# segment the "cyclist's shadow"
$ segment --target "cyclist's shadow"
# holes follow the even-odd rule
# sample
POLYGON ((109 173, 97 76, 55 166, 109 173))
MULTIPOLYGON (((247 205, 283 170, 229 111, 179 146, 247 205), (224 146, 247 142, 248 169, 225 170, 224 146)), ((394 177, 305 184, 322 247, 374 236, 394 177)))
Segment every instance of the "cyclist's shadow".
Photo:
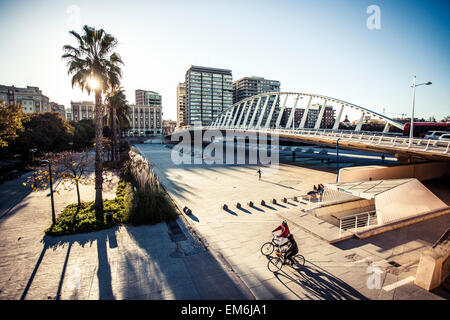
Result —
POLYGON ((296 287, 301 290, 302 294, 306 296, 306 298, 313 299, 336 300, 352 300, 357 299, 366 300, 367 298, 352 287, 340 279, 334 276, 325 270, 311 262, 305 260, 305 265, 297 270, 294 269, 288 266, 284 266, 281 270, 274 272, 275 277, 287 288, 298 297, 301 298, 297 293, 296 287))

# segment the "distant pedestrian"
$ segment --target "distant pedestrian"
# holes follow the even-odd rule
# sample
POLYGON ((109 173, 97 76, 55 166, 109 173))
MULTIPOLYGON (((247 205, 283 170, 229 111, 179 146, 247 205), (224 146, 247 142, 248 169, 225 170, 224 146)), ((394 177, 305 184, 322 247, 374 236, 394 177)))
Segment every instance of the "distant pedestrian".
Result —
POLYGON ((258 173, 259 179, 260 181, 261 179, 261 171, 259 168, 257 172, 258 173))
POLYGON ((381 156, 382 163, 384 163, 385 157, 385 156, 383 153, 381 156))

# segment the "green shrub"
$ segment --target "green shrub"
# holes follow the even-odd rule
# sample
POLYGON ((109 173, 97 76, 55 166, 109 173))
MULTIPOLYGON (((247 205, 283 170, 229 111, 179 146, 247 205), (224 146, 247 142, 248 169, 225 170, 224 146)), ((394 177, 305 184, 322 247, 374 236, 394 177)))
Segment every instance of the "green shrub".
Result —
POLYGON ((161 185, 158 179, 146 160, 140 155, 130 151, 130 160, 125 163, 122 168, 122 177, 131 182, 131 186, 127 189, 125 203, 125 210, 128 215, 127 223, 138 224, 155 224, 164 221, 169 221, 177 218, 178 214, 173 203, 161 185))
POLYGON ((76 204, 70 204, 64 209, 58 217, 55 224, 46 230, 46 234, 55 236, 97 231, 108 228, 123 223, 130 223, 135 225, 146 224, 154 224, 175 219, 178 215, 176 208, 164 189, 146 160, 134 152, 130 152, 131 158, 122 165, 121 172, 121 178, 117 186, 115 199, 111 200, 104 200, 103 219, 98 219, 94 207, 94 202, 84 202, 79 206, 76 204), (106 215, 112 215, 111 221, 107 222, 106 215))
POLYGON ((116 192, 116 198, 112 200, 104 200, 103 220, 97 220, 93 202, 82 202, 79 208, 77 204, 71 204, 66 207, 57 218, 55 225, 46 230, 46 234, 55 236, 60 235, 64 235, 96 231, 111 227, 118 224, 126 222, 128 217, 124 207, 124 199, 126 187, 126 183, 120 180, 116 192), (112 214, 112 221, 108 223, 106 221, 106 214, 112 214))

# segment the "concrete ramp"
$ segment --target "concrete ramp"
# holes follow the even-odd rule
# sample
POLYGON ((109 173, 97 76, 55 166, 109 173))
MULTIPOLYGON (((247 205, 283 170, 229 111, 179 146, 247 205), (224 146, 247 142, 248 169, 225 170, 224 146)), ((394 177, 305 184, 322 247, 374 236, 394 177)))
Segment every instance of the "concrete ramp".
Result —
POLYGON ((411 180, 379 194, 375 198, 375 204, 378 220, 378 224, 381 225, 401 220, 446 207, 446 204, 436 196, 420 182, 416 179, 409 179, 411 180))
POLYGON ((446 208, 446 204, 435 195, 420 182, 414 178, 408 179, 397 179, 370 181, 352 182, 346 182, 334 184, 327 184, 326 188, 339 191, 346 194, 351 194, 358 197, 366 199, 375 199, 375 209, 379 226, 411 218, 435 210, 446 208))

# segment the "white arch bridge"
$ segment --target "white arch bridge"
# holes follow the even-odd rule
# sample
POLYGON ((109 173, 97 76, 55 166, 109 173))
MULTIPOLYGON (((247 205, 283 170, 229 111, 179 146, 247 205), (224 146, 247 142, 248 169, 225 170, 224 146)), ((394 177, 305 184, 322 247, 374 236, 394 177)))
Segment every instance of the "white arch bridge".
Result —
POLYGON ((360 106, 338 99, 322 95, 296 92, 272 92, 258 95, 243 100, 224 110, 212 121, 210 125, 201 129, 232 130, 237 133, 253 132, 279 135, 280 139, 293 140, 331 146, 335 146, 339 140, 339 147, 348 149, 363 150, 395 155, 401 162, 410 162, 418 160, 429 160, 446 161, 450 160, 450 142, 415 138, 411 140, 398 134, 388 133, 392 126, 403 132, 404 125, 383 115, 360 106), (361 113, 359 120, 354 130, 340 130, 339 126, 345 108, 353 109, 361 113), (365 116, 381 120, 384 124, 383 132, 361 131, 365 116), (327 114, 328 105, 336 107, 338 111, 335 120, 327 114), (299 109, 304 109, 301 113, 299 109))
POLYGON ((404 125, 385 116, 377 113, 366 108, 338 99, 316 94, 285 92, 274 92, 253 96, 237 103, 225 110, 213 120, 211 127, 229 128, 262 129, 267 128, 300 129, 304 129, 308 127, 319 130, 323 122, 326 108, 313 108, 319 105, 325 106, 329 103, 336 104, 340 106, 337 116, 332 129, 337 130, 342 117, 344 108, 350 108, 361 112, 360 118, 356 126, 355 131, 361 131, 362 126, 365 116, 369 116, 381 119, 385 122, 384 133, 388 132, 391 125, 403 131, 404 125), (296 110, 299 109, 299 100, 304 100, 306 104, 301 119, 295 120, 296 110), (316 113, 314 117, 314 123, 310 123, 312 112, 316 113), (287 104, 291 97, 295 101, 290 101, 291 105, 287 104))

